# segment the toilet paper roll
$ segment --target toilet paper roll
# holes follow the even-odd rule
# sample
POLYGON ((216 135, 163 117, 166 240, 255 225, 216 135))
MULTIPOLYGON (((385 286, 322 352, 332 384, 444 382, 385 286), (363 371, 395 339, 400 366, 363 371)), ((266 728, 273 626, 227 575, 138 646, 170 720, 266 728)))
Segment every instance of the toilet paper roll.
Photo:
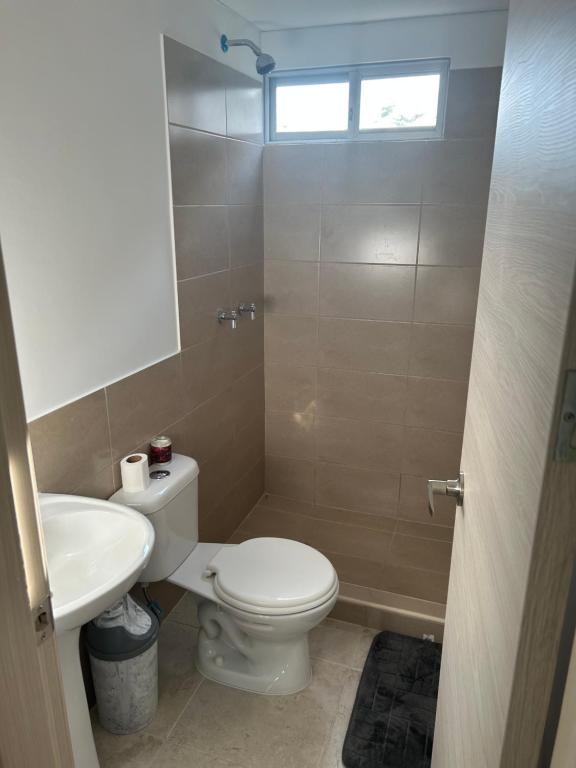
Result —
POLYGON ((121 460, 120 464, 122 483, 123 489, 127 492, 140 492, 147 489, 150 483, 149 474, 148 457, 146 453, 129 454, 121 460))

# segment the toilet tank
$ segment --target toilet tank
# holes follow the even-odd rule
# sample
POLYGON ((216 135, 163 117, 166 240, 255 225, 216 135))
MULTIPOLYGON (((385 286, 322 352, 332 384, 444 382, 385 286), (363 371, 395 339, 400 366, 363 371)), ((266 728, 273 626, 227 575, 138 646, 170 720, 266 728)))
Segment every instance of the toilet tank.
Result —
POLYGON ((174 453, 172 459, 169 463, 150 465, 150 486, 145 491, 137 492, 128 492, 121 489, 110 497, 110 501, 131 507, 145 514, 154 527, 156 536, 153 552, 149 562, 138 580, 142 582, 153 582, 165 579, 175 571, 193 550, 198 542, 198 478, 199 470, 197 462, 192 458, 174 453))

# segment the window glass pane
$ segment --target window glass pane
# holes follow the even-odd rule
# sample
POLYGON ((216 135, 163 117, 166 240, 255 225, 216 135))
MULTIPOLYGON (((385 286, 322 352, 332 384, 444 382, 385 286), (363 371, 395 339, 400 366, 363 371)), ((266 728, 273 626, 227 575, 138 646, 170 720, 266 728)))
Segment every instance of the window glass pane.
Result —
POLYGON ((348 130, 349 84, 346 80, 346 82, 292 85, 276 85, 276 133, 297 133, 343 131, 348 130))
POLYGON ((439 74, 365 79, 361 83, 360 117, 359 130, 376 130, 436 127, 437 119, 440 78, 439 74))

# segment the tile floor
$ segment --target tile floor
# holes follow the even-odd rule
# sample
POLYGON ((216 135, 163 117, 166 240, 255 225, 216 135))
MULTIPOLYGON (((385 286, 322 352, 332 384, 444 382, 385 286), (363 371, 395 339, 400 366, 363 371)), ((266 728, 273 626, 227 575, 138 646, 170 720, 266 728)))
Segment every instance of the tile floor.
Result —
POLYGON ((222 686, 204 679, 195 669, 192 650, 197 634, 195 605, 192 596, 187 593, 162 625, 159 647, 159 705, 156 719, 144 730, 130 736, 114 736, 104 731, 94 718, 95 738, 102 768, 340 768, 342 746, 363 665, 376 630, 330 619, 325 620, 311 635, 310 647, 314 670, 313 682, 304 692, 284 697, 255 695, 222 686))

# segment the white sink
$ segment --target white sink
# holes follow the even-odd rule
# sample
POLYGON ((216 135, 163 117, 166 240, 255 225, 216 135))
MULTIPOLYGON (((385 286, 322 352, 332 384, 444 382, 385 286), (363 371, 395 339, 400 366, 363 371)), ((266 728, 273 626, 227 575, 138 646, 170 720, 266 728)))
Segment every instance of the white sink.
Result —
POLYGON ((99 768, 91 729, 79 658, 79 633, 81 627, 119 599, 133 586, 150 558, 154 542, 154 529, 145 516, 125 506, 97 499, 66 495, 40 494, 40 507, 59 654, 69 723, 76 768, 99 768))

